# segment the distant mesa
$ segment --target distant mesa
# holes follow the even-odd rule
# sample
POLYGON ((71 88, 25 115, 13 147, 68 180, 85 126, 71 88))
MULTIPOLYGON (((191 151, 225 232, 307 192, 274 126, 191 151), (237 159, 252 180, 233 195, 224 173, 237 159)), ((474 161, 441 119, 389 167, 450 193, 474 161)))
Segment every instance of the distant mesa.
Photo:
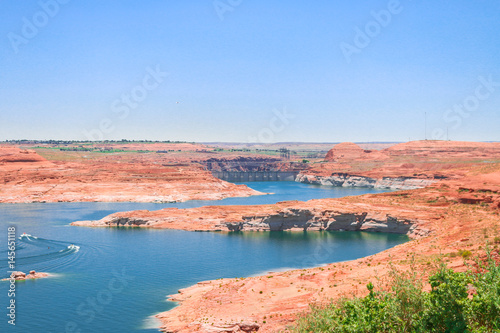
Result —
POLYGON ((325 156, 325 162, 339 162, 363 160, 385 160, 392 157, 399 156, 423 157, 427 156, 436 155, 442 158, 452 157, 453 158, 493 158, 500 155, 500 143, 476 142, 452 141, 428 140, 421 140, 397 144, 391 147, 381 150, 365 150, 356 144, 350 142, 346 142, 335 145, 325 156))
POLYGON ((41 156, 37 154, 34 150, 23 150, 18 148, 2 147, 0 150, 0 163, 28 163, 47 162, 47 160, 41 156))
POLYGON ((363 149, 355 143, 349 142, 344 142, 334 146, 325 156, 325 161, 332 162, 337 162, 341 160, 353 160, 357 159, 362 158, 367 155, 371 152, 363 149))
POLYGON ((500 143, 494 142, 478 142, 456 141, 426 140, 421 140, 419 141, 413 141, 404 143, 400 143, 384 150, 391 155, 416 155, 434 154, 439 153, 441 158, 443 154, 444 154, 462 157, 486 157, 482 155, 484 154, 490 157, 500 154, 500 143))
MULTIPOLYGON (((363 144, 358 145, 350 142, 341 143, 334 146, 326 155, 323 163, 317 163, 310 165, 309 169, 302 171, 297 177, 298 181, 313 184, 341 186, 351 186, 352 176, 369 178, 379 186, 390 178, 398 182, 405 178, 412 183, 416 179, 437 180, 447 178, 456 178, 464 175, 464 170, 458 171, 465 166, 470 167, 477 164, 492 163, 500 159, 500 142, 478 142, 427 140, 421 140, 396 144, 390 147, 379 150, 375 149, 369 150, 363 149, 363 144), (351 175, 351 179, 345 178, 345 174, 351 175)), ((421 183, 411 185, 426 186, 430 185, 421 183)), ((387 185, 394 189, 395 183, 387 185)))

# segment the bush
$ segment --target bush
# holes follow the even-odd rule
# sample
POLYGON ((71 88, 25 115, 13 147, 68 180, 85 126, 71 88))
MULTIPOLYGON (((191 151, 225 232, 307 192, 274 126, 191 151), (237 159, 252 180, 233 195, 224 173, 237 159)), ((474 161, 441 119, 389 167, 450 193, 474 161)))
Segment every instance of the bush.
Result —
POLYGON ((414 284, 410 282, 408 274, 394 274, 394 283, 392 287, 392 293, 382 292, 375 292, 371 282, 367 286, 369 293, 365 298, 342 299, 325 307, 313 307, 311 313, 299 320, 294 332, 332 332, 336 333, 359 332, 414 332, 418 325, 418 318, 415 313, 422 314, 424 305, 424 294, 421 290, 418 283, 414 284))
POLYGON ((323 308, 318 307, 314 308, 312 314, 299 321, 297 332, 396 332, 399 323, 397 318, 394 314, 394 302, 389 294, 377 293, 373 291, 373 286, 371 283, 367 286, 370 291, 369 295, 364 298, 341 299, 337 304, 323 308))
POLYGON ((460 250, 459 249, 458 254, 465 259, 468 259, 472 254, 472 252, 468 250, 460 250))
POLYGON ((468 321, 468 325, 476 332, 500 332, 500 266, 497 264, 488 256, 488 265, 484 266, 479 263, 479 268, 483 273, 473 274, 473 291, 474 295, 465 310, 468 321))
POLYGON ((488 254, 488 261, 486 265, 477 262, 479 268, 477 272, 470 271, 463 273, 447 269, 442 262, 436 273, 429 278, 431 292, 424 292, 415 274, 394 272, 391 275, 391 292, 376 292, 371 282, 367 286, 369 293, 366 297, 362 298, 357 297, 349 299, 345 298, 323 307, 312 307, 312 311, 298 320, 291 332, 450 332, 500 332, 500 268, 488 254))
POLYGON ((431 292, 427 296, 426 305, 426 309, 423 316, 423 322, 426 329, 430 332, 465 332, 467 327, 466 320, 464 316, 464 308, 468 295, 468 285, 470 280, 466 273, 458 273, 451 270, 447 269, 442 266, 438 273, 428 279, 432 288, 431 292))

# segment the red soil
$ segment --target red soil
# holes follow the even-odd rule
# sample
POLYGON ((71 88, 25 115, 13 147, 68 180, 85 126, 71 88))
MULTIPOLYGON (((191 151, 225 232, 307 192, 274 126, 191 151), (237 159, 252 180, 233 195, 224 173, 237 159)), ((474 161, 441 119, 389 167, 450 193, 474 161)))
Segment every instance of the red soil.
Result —
POLYGON ((333 173, 347 173, 374 178, 391 177, 442 178, 455 178, 463 176, 470 167, 480 165, 486 162, 500 162, 500 143, 489 143, 446 141, 429 141, 415 141, 398 144, 382 150, 364 150, 360 147, 352 143, 341 143, 332 148, 327 154, 324 162, 313 164, 309 170, 302 173, 320 176, 329 176, 333 173))
POLYGON ((325 161, 332 162, 352 161, 355 160, 382 159, 386 156, 378 151, 365 150, 356 144, 348 142, 344 142, 336 145, 330 150, 328 152, 325 157, 325 161))
POLYGON ((52 161, 47 160, 33 151, 27 151, 12 147, 0 147, 0 202, 18 203, 23 202, 47 202, 100 201, 105 202, 124 201, 147 202, 163 202, 193 200, 214 200, 227 197, 256 195, 260 193, 242 185, 231 184, 216 178, 196 164, 183 162, 171 158, 169 154, 126 154, 102 154, 49 151, 52 161))

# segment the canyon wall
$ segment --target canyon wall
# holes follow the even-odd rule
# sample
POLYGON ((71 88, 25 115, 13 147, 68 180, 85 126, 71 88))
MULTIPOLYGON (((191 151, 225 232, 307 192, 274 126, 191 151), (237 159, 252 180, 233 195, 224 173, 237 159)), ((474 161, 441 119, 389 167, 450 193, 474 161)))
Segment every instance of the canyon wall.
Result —
MULTIPOLYGON (((309 269, 288 270, 284 272, 269 272, 262 276, 204 281, 171 295, 170 300, 179 302, 179 306, 156 316, 162 321, 162 331, 182 333, 203 332, 287 332, 296 319, 310 310, 312 304, 320 306, 350 295, 365 296, 367 292, 366 285, 371 282, 377 290, 387 290, 387 281, 394 280, 394 273, 414 275, 429 291, 428 276, 436 273, 438 260, 451 269, 462 272, 473 267, 479 262, 493 259, 499 263, 500 257, 497 240, 500 223, 500 164, 496 163, 470 169, 469 174, 461 179, 447 179, 422 189, 331 199, 314 200, 304 203, 276 204, 281 208, 272 210, 268 206, 254 207, 254 215, 247 211, 239 222, 225 225, 233 226, 238 230, 248 230, 262 223, 264 227, 281 229, 307 225, 328 228, 370 228, 375 231, 394 228, 402 232, 407 229, 413 240, 374 255, 352 261, 336 263, 309 269), (248 323, 257 325, 250 329, 248 323), (469 258, 462 253, 472 254, 469 258)), ((319 265, 319 257, 334 250, 329 247, 318 247, 316 252, 308 256, 319 265)), ((218 210, 234 220, 234 208, 211 208, 218 210)), ((190 215, 194 222, 198 215, 185 211, 182 215, 190 215)))
POLYGON ((395 190, 403 190, 423 188, 443 179, 460 179, 472 166, 478 166, 497 161, 500 157, 500 143, 463 142, 426 140, 398 144, 382 150, 366 150, 353 143, 347 142, 335 145, 326 155, 323 161, 314 163, 306 170, 301 171, 295 181, 311 184, 349 187, 353 186, 395 190))
POLYGON ((227 228, 231 231, 284 231, 288 230, 305 231, 359 231, 382 232, 404 234, 414 237, 427 235, 428 231, 418 227, 418 223, 416 219, 409 219, 399 218, 386 214, 374 212, 365 212, 357 213, 341 212, 330 210, 299 209, 289 208, 273 214, 264 216, 243 216, 241 222, 224 222, 215 227, 227 228))
POLYGON ((438 180, 428 179, 424 179, 409 177, 383 177, 378 179, 364 176, 350 175, 346 173, 340 173, 329 176, 309 175, 300 173, 296 178, 296 181, 308 184, 332 186, 351 187, 363 187, 394 190, 405 190, 421 188, 428 186, 436 182, 438 180))
POLYGON ((234 182, 263 181, 294 181, 300 171, 307 169, 307 163, 285 161, 281 159, 270 157, 259 157, 238 156, 230 158, 211 158, 204 161, 200 161, 199 164, 203 165, 206 170, 211 171, 214 177, 227 181, 234 182))
POLYGON ((162 153, 109 153, 66 151, 51 149, 39 150, 48 156, 61 158, 49 160, 30 150, 23 150, 12 146, 0 147, 0 203, 63 202, 173 202, 192 200, 218 200, 230 197, 243 197, 263 194, 244 185, 232 184, 216 178, 196 163, 192 163, 181 155, 162 153))

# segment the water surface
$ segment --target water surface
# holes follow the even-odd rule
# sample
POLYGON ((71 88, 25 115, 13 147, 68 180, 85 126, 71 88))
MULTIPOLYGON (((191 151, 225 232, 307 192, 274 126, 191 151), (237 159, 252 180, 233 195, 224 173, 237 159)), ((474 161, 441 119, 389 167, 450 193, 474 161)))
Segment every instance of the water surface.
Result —
MULTIPOLYGON (((326 263, 354 259, 376 253, 406 241, 408 237, 401 235, 355 232, 261 232, 237 233, 215 233, 129 228, 84 228, 67 226, 74 220, 99 219, 113 212, 137 209, 160 209, 166 207, 196 207, 204 205, 262 204, 294 199, 303 200, 380 192, 372 189, 322 187, 290 182, 255 182, 247 184, 257 190, 277 194, 244 198, 232 198, 219 201, 194 201, 172 204, 108 203, 0 204, 0 226, 2 235, 7 235, 7 226, 16 226, 18 236, 25 232, 33 236, 18 238, 16 269, 24 271, 32 269, 51 272, 55 277, 17 283, 16 293, 17 317, 15 329, 8 324, 6 315, 8 283, 0 283, 0 305, 2 309, 0 327, 1 332, 143 332, 157 332, 150 317, 156 313, 170 309, 176 304, 166 301, 166 296, 200 281, 221 278, 250 276, 270 271, 317 266, 326 263)), ((2 239, 0 251, 0 277, 8 277, 6 243, 2 239)))

